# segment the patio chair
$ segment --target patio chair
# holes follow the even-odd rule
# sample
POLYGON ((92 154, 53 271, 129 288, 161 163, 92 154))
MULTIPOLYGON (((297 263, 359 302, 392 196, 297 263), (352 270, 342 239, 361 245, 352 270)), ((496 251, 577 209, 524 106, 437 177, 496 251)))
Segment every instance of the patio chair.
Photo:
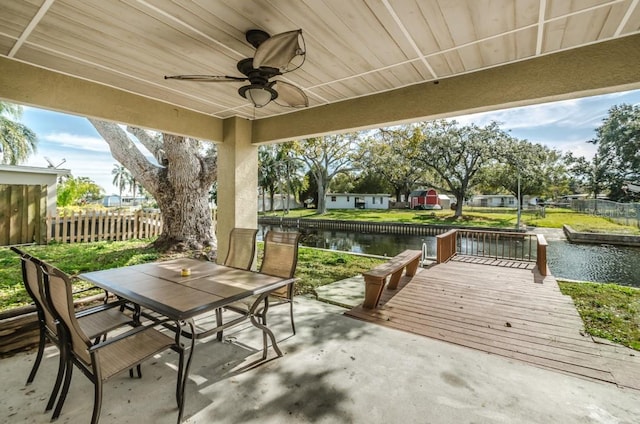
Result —
MULTIPOLYGON (((264 254, 259 272, 283 278, 293 278, 296 269, 298 254, 298 245, 301 234, 297 232, 288 232, 268 231, 264 240, 264 254)), ((271 293, 265 300, 265 305, 253 313, 262 321, 263 326, 267 324, 267 312, 270 307, 281 305, 288 304, 290 308, 290 318, 292 330, 294 335, 296 334, 293 313, 293 302, 294 282, 271 293)), ((251 297, 242 301, 234 303, 224 309, 237 313, 245 315, 249 314, 251 308, 257 297, 251 297)), ((217 322, 220 325, 222 321, 217 322)))
MULTIPOLYGON (((255 255, 256 247, 256 241, 257 229, 239 228, 233 228, 230 233, 228 251, 223 265, 246 270, 250 270, 252 266, 255 255)), ((223 321, 221 308, 215 311, 217 325, 221 326, 223 321)), ((223 337, 223 330, 217 332, 217 340, 221 341, 223 337)))
MULTIPOLYGON (((20 255, 23 280, 25 288, 35 305, 39 329, 39 336, 38 351, 33 365, 27 380, 26 385, 32 384, 42 360, 47 339, 60 349, 60 360, 56 381, 45 410, 48 411, 52 409, 61 384, 65 369, 62 352, 64 348, 62 344, 55 318, 44 297, 43 276, 42 268, 53 270, 54 267, 13 246, 11 250, 20 255)), ((124 304, 120 301, 106 304, 76 312, 76 316, 81 327, 90 338, 97 341, 110 331, 126 325, 136 325, 137 319, 136 313, 133 317, 125 315, 119 308, 124 304)))
POLYGON ((181 377, 184 366, 184 349, 178 344, 178 336, 174 339, 153 327, 164 323, 160 320, 148 326, 140 325, 126 332, 95 344, 91 340, 83 330, 73 308, 72 287, 68 276, 56 269, 43 269, 44 278, 45 298, 60 324, 62 342, 67 346, 62 351, 66 365, 66 370, 62 390, 52 420, 59 416, 68 392, 74 364, 94 385, 94 403, 91 424, 97 424, 101 410, 103 383, 123 371, 137 367, 140 378, 140 364, 147 359, 169 348, 179 353, 179 368, 176 390, 176 396, 181 418, 184 395, 183 387, 186 381, 181 377))
POLYGON ((250 270, 255 256, 256 246, 256 239, 257 229, 239 228, 233 228, 230 234, 228 251, 223 265, 246 270, 250 270))

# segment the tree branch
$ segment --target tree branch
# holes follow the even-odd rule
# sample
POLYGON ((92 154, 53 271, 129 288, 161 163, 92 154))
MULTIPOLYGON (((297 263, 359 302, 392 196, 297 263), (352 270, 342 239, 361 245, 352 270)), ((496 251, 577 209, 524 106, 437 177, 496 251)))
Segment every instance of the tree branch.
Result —
POLYGON ((167 161, 164 149, 163 148, 163 141, 159 138, 155 138, 151 137, 147 131, 138 127, 127 126, 127 131, 136 137, 144 147, 148 149, 153 155, 161 166, 166 166, 166 161, 167 161))
POLYGON ((151 194, 155 196, 158 189, 158 174, 161 169, 150 162, 146 158, 129 138, 124 130, 121 129, 117 124, 89 118, 89 120, 109 146, 113 157, 119 162, 126 167, 151 194))

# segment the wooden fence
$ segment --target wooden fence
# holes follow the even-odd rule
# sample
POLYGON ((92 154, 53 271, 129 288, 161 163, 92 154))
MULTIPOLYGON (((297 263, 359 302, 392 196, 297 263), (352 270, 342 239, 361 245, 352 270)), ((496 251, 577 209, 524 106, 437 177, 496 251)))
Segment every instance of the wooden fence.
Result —
POLYGON ((0 245, 4 246, 8 245, 44 242, 46 231, 45 223, 47 190, 46 185, 30 185, 0 184, 0 245))
POLYGON ((160 212, 151 212, 137 211, 133 213, 121 211, 116 212, 95 210, 97 211, 86 211, 79 213, 61 213, 59 216, 47 216, 47 243, 53 241, 64 243, 76 243, 109 240, 113 241, 148 238, 160 235, 162 231, 162 217, 160 212))

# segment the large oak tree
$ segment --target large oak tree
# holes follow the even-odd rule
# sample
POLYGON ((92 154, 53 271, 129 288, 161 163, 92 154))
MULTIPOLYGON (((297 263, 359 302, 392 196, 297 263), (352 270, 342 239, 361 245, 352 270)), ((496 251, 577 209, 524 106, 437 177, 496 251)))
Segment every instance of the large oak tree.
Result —
POLYGON ((595 160, 593 165, 603 172, 603 178, 609 190, 609 197, 613 200, 631 200, 633 197, 631 193, 625 192, 623 188, 626 182, 640 183, 640 106, 636 105, 621 104, 612 107, 603 122, 596 130, 596 138, 590 141, 598 146, 597 164, 595 160))
POLYGON ((128 127, 126 132, 118 124, 91 119, 89 120, 109 146, 113 157, 129 170, 137 182, 154 197, 163 215, 163 232, 154 244, 160 250, 164 251, 168 250, 201 249, 206 246, 217 248, 209 202, 209 191, 217 176, 217 157, 215 145, 197 140, 164 133, 152 133, 136 127, 128 127), (127 132, 132 135, 156 158, 157 164, 150 161, 135 144, 127 132))
POLYGON ((326 213, 326 204, 325 195, 333 178, 338 174, 351 171, 354 167, 353 165, 357 160, 357 152, 359 152, 360 136, 357 132, 337 135, 330 135, 322 137, 312 138, 293 143, 292 148, 298 158, 304 162, 317 184, 317 213, 322 214, 326 213))
POLYGON ((494 122, 484 127, 480 127, 474 124, 460 127, 456 121, 437 120, 439 121, 421 123, 422 141, 419 157, 425 166, 434 173, 435 181, 435 187, 452 193, 456 198, 456 217, 462 216, 462 210, 463 202, 474 187, 481 183, 480 172, 490 161, 494 156, 496 144, 508 135, 494 122))
POLYGON ((421 132, 418 126, 412 125, 403 125, 389 128, 381 128, 368 139, 362 146, 364 153, 361 160, 362 166, 370 172, 382 176, 393 188, 397 202, 401 202, 404 194, 404 201, 409 202, 409 193, 421 184, 425 184, 429 179, 423 161, 418 159, 421 146, 421 132))

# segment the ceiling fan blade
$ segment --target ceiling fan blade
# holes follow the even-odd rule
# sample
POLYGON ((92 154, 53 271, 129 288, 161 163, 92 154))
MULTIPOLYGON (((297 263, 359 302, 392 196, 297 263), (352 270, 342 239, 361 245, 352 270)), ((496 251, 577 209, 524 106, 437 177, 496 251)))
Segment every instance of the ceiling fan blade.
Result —
POLYGON ((308 98, 302 89, 292 84, 282 81, 274 81, 271 86, 278 94, 277 98, 273 101, 277 104, 281 106, 299 108, 309 106, 308 98))
POLYGON ((249 79, 245 77, 226 76, 204 75, 174 75, 172 76, 164 76, 164 79, 172 79, 188 81, 205 82, 230 82, 245 81, 249 79))
MULTIPOLYGON (((302 39, 302 30, 298 30, 290 31, 274 35, 261 43, 257 49, 253 59, 253 66, 256 68, 265 67, 269 67, 278 69, 282 72, 287 72, 293 70, 288 68, 292 60, 297 56, 302 56, 306 53, 300 43, 300 39, 302 39)), ((296 69, 302 64, 298 64, 293 68, 296 69)))

